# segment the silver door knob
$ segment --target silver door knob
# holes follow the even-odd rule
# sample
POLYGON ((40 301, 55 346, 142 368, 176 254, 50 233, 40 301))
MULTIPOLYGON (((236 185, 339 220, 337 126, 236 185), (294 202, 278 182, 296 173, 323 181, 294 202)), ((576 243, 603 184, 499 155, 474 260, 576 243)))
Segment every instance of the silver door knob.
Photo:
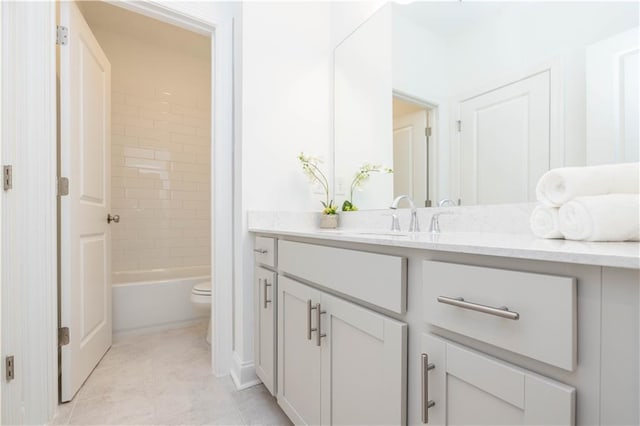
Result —
POLYGON ((112 221, 116 223, 119 223, 120 219, 120 216, 118 215, 114 215, 108 214, 107 221, 109 225, 112 221))

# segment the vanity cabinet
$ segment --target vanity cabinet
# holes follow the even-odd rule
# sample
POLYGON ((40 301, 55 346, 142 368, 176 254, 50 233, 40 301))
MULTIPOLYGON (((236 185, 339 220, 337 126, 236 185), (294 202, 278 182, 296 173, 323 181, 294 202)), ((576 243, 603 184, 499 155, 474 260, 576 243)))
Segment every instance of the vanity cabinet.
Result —
POLYGON ((272 395, 276 396, 276 362, 277 356, 276 352, 277 274, 275 270, 276 264, 276 239, 267 237, 256 237, 254 246, 255 260, 256 265, 254 269, 254 353, 256 374, 272 395))
POLYGON ((406 424, 406 387, 407 325, 383 315, 292 279, 280 276, 278 291, 278 402, 295 424, 320 424, 324 425, 353 424, 406 424))
POLYGON ((568 386, 438 337, 423 333, 422 342, 421 366, 422 382, 422 422, 431 425, 567 425, 575 424, 575 389, 568 386))

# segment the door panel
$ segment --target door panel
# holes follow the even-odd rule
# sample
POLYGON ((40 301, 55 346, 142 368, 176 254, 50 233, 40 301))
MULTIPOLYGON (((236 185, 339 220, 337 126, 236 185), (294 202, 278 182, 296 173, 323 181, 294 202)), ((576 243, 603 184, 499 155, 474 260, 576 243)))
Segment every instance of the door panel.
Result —
POLYGON ((546 71, 478 95, 461 102, 459 106, 461 123, 460 142, 460 197, 463 204, 492 204, 535 201, 535 186, 541 175, 550 168, 550 72, 546 71))
POLYGON ((69 28, 68 44, 60 47, 60 167, 61 175, 69 178, 69 195, 60 197, 60 220, 61 326, 70 329, 70 343, 61 349, 61 401, 70 401, 110 346, 112 339, 110 234, 106 220, 110 204, 110 65, 74 2, 60 2, 60 24, 69 28))
MULTIPOLYGON (((434 368, 426 373, 428 398, 436 404, 428 410, 429 424, 444 425, 464 424, 488 425, 570 425, 575 423, 575 389, 496 359, 431 335, 423 334, 423 353, 429 355, 429 362, 434 364, 434 368)), ((421 399, 424 404, 425 395, 421 399)))
POLYGON ((321 321, 321 330, 326 336, 322 338, 322 425, 382 424, 406 424, 406 365, 407 325, 335 297, 322 293, 322 308, 325 312, 321 321))
POLYGON ((257 304, 256 308, 255 335, 256 373, 270 392, 275 396, 275 324, 276 318, 275 313, 276 285, 275 280, 276 274, 263 268, 256 267, 256 288, 254 299, 257 304))
POLYGON ((640 54, 639 29, 634 28, 588 46, 586 50, 586 113, 587 165, 607 164, 618 162, 636 162, 640 160, 639 97, 639 72, 638 63, 640 54))
MULTIPOLYGON (((307 424, 316 425, 320 424, 320 358, 321 348, 316 346, 315 331, 308 340, 308 300, 314 305, 320 302, 320 292, 290 279, 280 276, 278 282, 278 384, 277 388, 278 402, 288 416, 297 424, 307 424)), ((311 327, 318 327, 313 315, 311 327)))

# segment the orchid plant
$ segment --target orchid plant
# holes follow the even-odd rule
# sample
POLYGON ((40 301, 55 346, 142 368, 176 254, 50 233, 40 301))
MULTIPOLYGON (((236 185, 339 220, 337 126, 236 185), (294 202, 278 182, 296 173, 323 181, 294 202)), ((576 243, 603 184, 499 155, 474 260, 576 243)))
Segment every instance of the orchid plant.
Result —
POLYGON ((303 170, 308 177, 311 183, 318 182, 322 187, 325 193, 325 200, 321 202, 324 208, 322 213, 328 215, 336 215, 338 207, 329 198, 329 185, 328 180, 325 175, 321 170, 319 166, 323 161, 316 157, 306 156, 301 152, 298 156, 298 160, 300 161, 303 170))
POLYGON ((364 163, 355 174, 350 187, 350 195, 349 199, 344 201, 342 208, 343 211, 357 211, 358 209, 353 203, 353 197, 355 189, 362 189, 364 185, 369 179, 372 172, 376 172, 393 173, 393 169, 377 164, 364 163))

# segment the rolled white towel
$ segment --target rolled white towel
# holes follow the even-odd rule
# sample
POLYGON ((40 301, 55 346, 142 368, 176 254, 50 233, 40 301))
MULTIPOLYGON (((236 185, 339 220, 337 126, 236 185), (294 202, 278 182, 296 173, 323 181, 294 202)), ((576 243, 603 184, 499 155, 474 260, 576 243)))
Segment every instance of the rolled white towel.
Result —
POLYGON ((558 207, 576 197, 618 193, 640 193, 640 163, 622 163, 608 165, 584 167, 569 167, 550 170, 543 175, 538 182, 536 189, 536 194, 538 201, 547 206, 558 207))
POLYGON ((640 194, 609 194, 604 195, 579 197, 563 205, 559 210, 559 229, 566 239, 575 240, 598 241, 640 241, 640 194))
POLYGON ((532 231, 537 237, 550 239, 559 238, 563 238, 562 234, 559 230, 558 213, 559 209, 555 207, 537 206, 533 211, 530 218, 530 226, 532 231))

